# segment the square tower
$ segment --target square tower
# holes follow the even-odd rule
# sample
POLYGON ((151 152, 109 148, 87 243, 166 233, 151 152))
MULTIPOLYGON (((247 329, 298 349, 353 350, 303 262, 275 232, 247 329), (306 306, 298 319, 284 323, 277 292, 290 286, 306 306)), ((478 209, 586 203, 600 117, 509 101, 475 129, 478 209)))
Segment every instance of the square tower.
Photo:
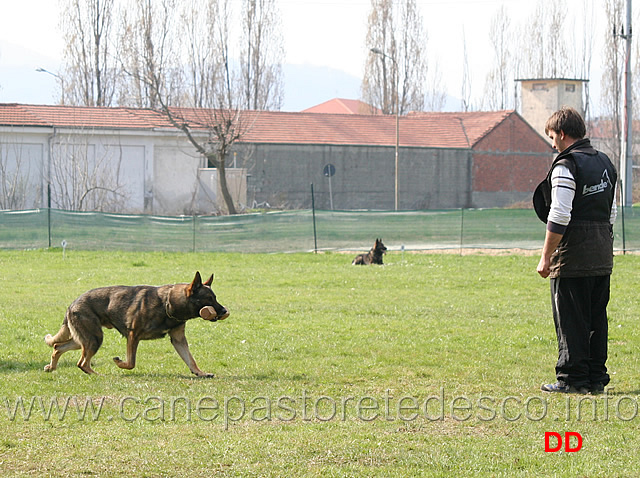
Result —
POLYGON ((570 106, 574 108, 584 117, 583 95, 584 85, 588 80, 578 79, 552 78, 543 78, 539 79, 516 79, 520 84, 520 113, 527 122, 546 139, 544 127, 547 120, 552 114, 563 106, 570 106))

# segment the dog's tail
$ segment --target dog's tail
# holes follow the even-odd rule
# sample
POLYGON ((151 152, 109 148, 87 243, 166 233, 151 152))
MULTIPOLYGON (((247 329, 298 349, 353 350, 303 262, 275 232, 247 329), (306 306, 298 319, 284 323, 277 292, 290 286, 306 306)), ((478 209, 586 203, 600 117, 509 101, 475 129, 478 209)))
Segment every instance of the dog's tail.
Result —
POLYGON ((56 335, 52 336, 51 334, 47 334, 44 339, 45 343, 52 348, 55 344, 67 342, 72 339, 71 331, 68 326, 66 317, 60 329, 56 335))

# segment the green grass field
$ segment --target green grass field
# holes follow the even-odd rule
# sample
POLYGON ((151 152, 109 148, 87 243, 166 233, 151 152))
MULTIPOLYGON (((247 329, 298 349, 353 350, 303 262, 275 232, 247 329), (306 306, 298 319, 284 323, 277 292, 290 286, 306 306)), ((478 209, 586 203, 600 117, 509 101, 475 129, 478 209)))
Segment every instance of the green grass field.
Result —
POLYGON ((610 307, 610 354, 611 390, 605 396, 552 396, 539 391, 540 384, 553 381, 557 347, 550 311, 548 283, 536 275, 537 256, 388 253, 385 266, 351 267, 351 254, 291 254, 66 252, 38 250, 34 251, 0 251, 0 380, 0 476, 394 476, 639 476, 636 457, 640 442, 638 409, 640 332, 636 318, 640 256, 616 256, 610 307), (51 354, 42 337, 57 331, 69 302, 89 288, 117 284, 160 284, 189 281, 197 269, 207 275, 215 271, 214 291, 232 314, 225 322, 209 323, 196 318, 187 325, 187 337, 200 368, 216 374, 214 379, 195 379, 166 339, 140 343, 137 367, 131 371, 118 370, 111 358, 125 353, 125 341, 114 330, 105 330, 105 342, 92 363, 99 376, 87 376, 75 366, 79 351, 66 353, 54 373, 42 372, 51 354), (580 451, 545 453, 545 432, 578 432, 583 440, 580 451))

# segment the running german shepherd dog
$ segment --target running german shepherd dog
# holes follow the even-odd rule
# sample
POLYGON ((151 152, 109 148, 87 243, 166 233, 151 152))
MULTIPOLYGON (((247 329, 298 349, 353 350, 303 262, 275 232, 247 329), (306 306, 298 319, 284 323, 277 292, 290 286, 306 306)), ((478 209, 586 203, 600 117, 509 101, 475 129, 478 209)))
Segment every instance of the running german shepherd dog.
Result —
POLYGON ((381 239, 376 239, 374 245, 369 252, 357 255, 353 261, 351 265, 363 265, 376 264, 383 265, 383 254, 386 253, 387 249, 383 244, 381 239))
POLYGON ((127 360, 123 361, 118 357, 113 359, 117 366, 124 369, 131 369, 135 368, 137 347, 141 340, 156 339, 169 334, 171 342, 192 373, 200 377, 212 377, 213 374, 203 372, 197 365, 190 351, 185 335, 185 325, 187 321, 198 316, 210 321, 223 320, 229 316, 227 309, 217 302, 216 296, 211 288, 213 274, 204 284, 198 271, 192 282, 159 286, 113 286, 94 289, 82 294, 68 308, 61 328, 55 336, 48 334, 45 338, 45 342, 54 348, 50 363, 43 369, 48 372, 55 370, 60 356, 70 350, 81 349, 81 357, 77 366, 88 375, 97 373, 91 368, 91 360, 103 343, 103 334, 102 327, 117 329, 127 340, 127 360))

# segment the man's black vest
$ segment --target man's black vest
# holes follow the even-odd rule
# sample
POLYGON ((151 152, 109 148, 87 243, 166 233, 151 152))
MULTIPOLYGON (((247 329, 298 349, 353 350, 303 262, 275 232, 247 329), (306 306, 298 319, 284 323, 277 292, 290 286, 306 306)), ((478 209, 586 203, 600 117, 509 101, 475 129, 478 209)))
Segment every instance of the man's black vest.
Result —
POLYGON ((572 172, 576 185, 576 189, 572 207, 571 222, 580 221, 609 222, 617 178, 617 174, 614 166, 605 154, 594 149, 587 138, 576 142, 557 156, 545 179, 536 189, 533 200, 535 210, 539 218, 546 224, 551 202, 551 177, 553 169, 558 165, 564 165, 572 172))

